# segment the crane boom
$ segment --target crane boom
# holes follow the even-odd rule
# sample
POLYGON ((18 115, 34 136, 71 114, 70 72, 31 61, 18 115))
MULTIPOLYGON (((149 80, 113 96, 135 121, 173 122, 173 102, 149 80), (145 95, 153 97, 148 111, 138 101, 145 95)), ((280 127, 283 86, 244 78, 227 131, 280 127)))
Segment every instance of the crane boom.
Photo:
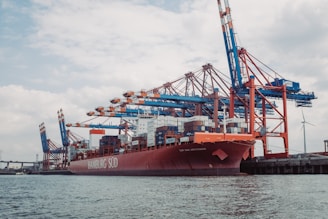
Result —
POLYGON ((125 126, 119 125, 111 125, 95 124, 89 124, 73 123, 69 123, 65 126, 70 127, 76 127, 89 128, 93 128, 110 129, 125 129, 125 126))
POLYGON ((68 147, 70 143, 69 144, 69 140, 67 134, 65 123, 64 115, 62 109, 61 109, 57 111, 59 124, 61 136, 63 146, 66 147, 68 147))
POLYGON ((42 147, 44 153, 48 153, 49 151, 49 147, 47 139, 46 130, 44 123, 42 122, 39 126, 40 131, 40 135, 41 139, 42 147))
POLYGON ((221 1, 217 0, 220 16, 222 28, 223 35, 228 62, 231 80, 232 82, 232 86, 234 90, 238 90, 238 88, 242 87, 242 79, 240 66, 239 62, 239 58, 236 40, 235 39, 234 30, 231 15, 231 10, 229 5, 228 0, 224 0, 225 6, 225 11, 223 11, 221 1))

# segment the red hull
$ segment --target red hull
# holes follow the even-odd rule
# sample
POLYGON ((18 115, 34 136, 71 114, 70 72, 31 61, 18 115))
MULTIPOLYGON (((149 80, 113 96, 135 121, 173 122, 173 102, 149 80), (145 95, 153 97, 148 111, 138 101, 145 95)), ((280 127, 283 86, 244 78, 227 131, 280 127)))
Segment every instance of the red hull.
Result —
POLYGON ((137 152, 95 158, 75 161, 70 162, 69 170, 74 174, 87 175, 116 175, 137 176, 207 176, 230 175, 238 174, 240 171, 240 162, 244 155, 254 143, 253 141, 223 141, 212 143, 191 143, 172 146, 164 146, 160 148, 137 152))

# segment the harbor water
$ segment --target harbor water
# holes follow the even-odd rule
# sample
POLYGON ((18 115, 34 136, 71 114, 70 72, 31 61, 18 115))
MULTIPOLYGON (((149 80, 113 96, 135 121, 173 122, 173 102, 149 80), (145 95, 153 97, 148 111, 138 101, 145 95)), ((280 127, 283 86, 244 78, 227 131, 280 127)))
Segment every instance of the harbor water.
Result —
POLYGON ((328 175, 265 175, 243 176, 213 177, 114 177, 61 175, 2 175, 0 179, 0 218, 80 218, 175 218, 179 219, 202 218, 311 218, 328 218, 328 175))

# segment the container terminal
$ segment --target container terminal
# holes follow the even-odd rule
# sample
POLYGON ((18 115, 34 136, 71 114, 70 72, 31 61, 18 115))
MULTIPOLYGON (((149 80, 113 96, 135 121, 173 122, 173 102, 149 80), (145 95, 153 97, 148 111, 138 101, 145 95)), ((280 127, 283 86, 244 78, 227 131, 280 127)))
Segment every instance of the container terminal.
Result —
POLYGON ((62 145, 55 144, 52 140, 47 138, 45 123, 39 125, 43 154, 42 169, 48 172, 54 165, 57 169, 68 170, 75 174, 96 175, 232 175, 244 172, 253 174, 264 173, 263 169, 268 168, 273 173, 307 173, 311 166, 313 173, 326 173, 325 153, 319 155, 324 158, 290 155, 289 150, 287 101, 294 101, 297 107, 312 107, 312 100, 317 99, 314 92, 306 92, 301 89, 300 83, 282 76, 250 53, 247 49, 237 45, 236 36, 233 25, 229 1, 225 0, 224 4, 218 0, 219 17, 230 74, 224 74, 208 62, 197 71, 185 73, 182 77, 154 88, 135 91, 127 90, 122 96, 111 99, 109 106, 100 106, 86 114, 92 118, 86 122, 66 123, 62 109, 58 110, 58 116, 62 145), (281 144, 282 151, 274 152, 270 151, 269 139, 278 139, 281 144), (90 136, 87 140, 70 130, 88 127, 90 136), (116 125, 100 123, 101 124, 89 123, 95 118, 115 119, 116 125), (254 142, 259 142, 263 148, 263 157, 254 157, 254 142), (107 135, 105 130, 118 130, 116 135, 107 135))

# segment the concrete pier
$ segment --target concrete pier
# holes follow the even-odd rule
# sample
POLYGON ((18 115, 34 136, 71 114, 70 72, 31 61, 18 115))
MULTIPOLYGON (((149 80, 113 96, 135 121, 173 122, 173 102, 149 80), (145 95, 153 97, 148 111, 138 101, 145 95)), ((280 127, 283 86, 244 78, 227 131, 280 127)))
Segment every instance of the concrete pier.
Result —
POLYGON ((324 156, 315 154, 309 155, 295 155, 289 158, 265 159, 261 157, 257 157, 253 159, 244 161, 241 162, 241 172, 252 174, 328 174, 328 156, 324 156))

